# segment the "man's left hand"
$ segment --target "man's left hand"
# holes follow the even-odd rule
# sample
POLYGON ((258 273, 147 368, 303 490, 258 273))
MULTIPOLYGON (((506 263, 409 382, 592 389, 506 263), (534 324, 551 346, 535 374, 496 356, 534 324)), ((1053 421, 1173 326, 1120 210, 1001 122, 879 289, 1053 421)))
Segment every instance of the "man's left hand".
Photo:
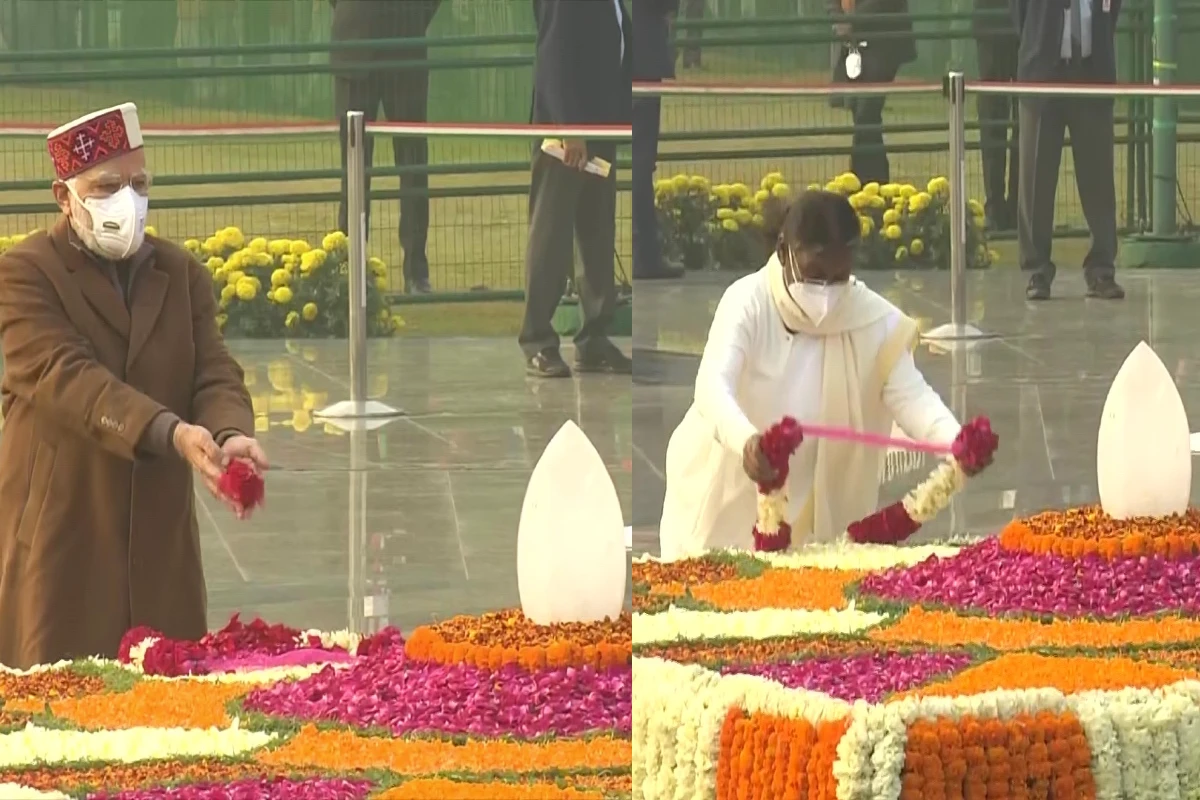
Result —
POLYGON ((269 470, 269 463, 264 451, 256 439, 243 435, 238 434, 227 438, 221 447, 222 452, 227 460, 232 459, 241 459, 252 463, 259 472, 269 470))

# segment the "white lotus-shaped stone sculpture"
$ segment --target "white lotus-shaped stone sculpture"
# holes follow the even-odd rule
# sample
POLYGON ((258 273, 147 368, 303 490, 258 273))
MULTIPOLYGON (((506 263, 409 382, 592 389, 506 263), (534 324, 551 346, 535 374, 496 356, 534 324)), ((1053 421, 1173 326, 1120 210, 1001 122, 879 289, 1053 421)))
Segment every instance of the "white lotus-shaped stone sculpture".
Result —
POLYGON ((517 577, 522 610, 531 621, 544 625, 566 622, 592 622, 619 616, 623 607, 628 566, 623 517, 615 486, 598 452, 580 428, 568 420, 552 438, 534 468, 525 494, 518 531, 517 554, 517 577))
POLYGON ((1101 505, 1107 514, 1118 519, 1146 516, 1155 517, 1181 513, 1188 508, 1191 485, 1191 459, 1190 432, 1184 405, 1171 374, 1150 346, 1142 341, 1129 355, 1114 378, 1104 405, 1097 443, 1097 476, 1101 505))

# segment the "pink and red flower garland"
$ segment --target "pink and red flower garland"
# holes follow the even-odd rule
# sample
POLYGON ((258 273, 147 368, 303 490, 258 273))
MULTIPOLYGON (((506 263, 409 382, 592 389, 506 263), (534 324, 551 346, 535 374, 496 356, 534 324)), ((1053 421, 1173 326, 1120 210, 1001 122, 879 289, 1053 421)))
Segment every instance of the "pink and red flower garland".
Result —
POLYGON ((986 417, 978 417, 963 426, 954 442, 951 457, 937 467, 925 481, 901 500, 886 507, 863 519, 848 526, 849 539, 858 543, 881 544, 897 544, 905 540, 943 509, 955 493, 960 490, 966 478, 976 475, 989 465, 998 446, 998 439, 986 417))
POLYGON ((755 550, 769 552, 786 550, 791 545, 791 526, 786 520, 788 501, 786 487, 791 456, 803 441, 803 432, 798 422, 793 417, 784 417, 781 421, 768 428, 761 437, 760 448, 776 474, 774 480, 758 482, 758 512, 753 532, 755 550))

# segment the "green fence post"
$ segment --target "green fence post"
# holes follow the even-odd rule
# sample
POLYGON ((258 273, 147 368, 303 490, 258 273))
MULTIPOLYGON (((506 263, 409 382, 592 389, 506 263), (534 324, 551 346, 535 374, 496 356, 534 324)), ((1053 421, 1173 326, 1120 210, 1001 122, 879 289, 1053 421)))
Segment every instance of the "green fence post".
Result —
MULTIPOLYGON (((1177 175, 1176 152, 1178 105, 1175 98, 1158 96, 1153 99, 1153 197, 1152 230, 1155 236, 1170 236, 1176 233, 1176 209, 1177 175)), ((1175 82, 1177 25, 1176 0, 1155 0, 1154 7, 1153 79, 1155 86, 1170 86, 1175 82)))
MULTIPOLYGON (((1200 243, 1192 235, 1179 233, 1176 219, 1178 179, 1176 158, 1178 103, 1176 98, 1157 97, 1153 99, 1151 174, 1151 233, 1127 237, 1121 248, 1118 259, 1122 267, 1200 268, 1200 243)), ((1171 86, 1176 72, 1177 0, 1153 0, 1152 74, 1155 86, 1171 86)))

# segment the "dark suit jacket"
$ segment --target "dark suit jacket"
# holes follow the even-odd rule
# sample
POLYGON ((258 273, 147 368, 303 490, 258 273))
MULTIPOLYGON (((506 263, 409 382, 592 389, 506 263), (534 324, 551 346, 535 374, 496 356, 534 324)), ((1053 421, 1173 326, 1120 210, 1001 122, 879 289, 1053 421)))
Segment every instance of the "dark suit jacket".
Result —
POLYGON ((1012 21, 1012 17, 1009 11, 1009 0, 974 0, 972 23, 972 33, 977 40, 1001 43, 1008 45, 1016 44, 1017 33, 1012 21))
MULTIPOLYGON (((330 0, 334 3, 331 36, 332 42, 343 42, 378 39, 416 38, 425 36, 429 25, 438 11, 441 0, 330 0)), ((422 60, 426 57, 426 47, 408 48, 381 47, 366 49, 331 51, 330 63, 336 74, 340 66, 376 61, 385 62, 407 59, 422 60)))
POLYGON ((675 77, 675 56, 670 34, 668 15, 678 13, 679 0, 635 0, 632 10, 634 25, 633 75, 635 80, 658 80, 675 77))
MULTIPOLYGON (((869 58, 878 58, 890 68, 881 71, 895 71, 890 69, 914 61, 917 54, 911 19, 906 16, 879 19, 877 15, 909 15, 908 0, 857 0, 854 12, 849 17, 854 42, 867 42, 864 61, 869 58), (890 34, 885 38, 879 38, 880 33, 890 34)), ((831 16, 843 17, 840 0, 827 0, 827 8, 831 16)), ((834 47, 835 56, 843 48, 839 44, 834 47)))
MULTIPOLYGON (((1055 81, 1061 77, 1063 64, 1061 54, 1065 10, 1070 7, 1070 0, 1009 0, 1009 8, 1020 37, 1017 81, 1055 81)), ((1104 12, 1104 0, 1092 0, 1092 55, 1088 62, 1093 80, 1102 83, 1116 81, 1116 58, 1115 31, 1121 7, 1121 0, 1109 0, 1109 11, 1104 12)))
MULTIPOLYGON (((534 73, 534 90, 531 118, 532 123, 575 125, 630 125, 633 46, 632 22, 627 9, 623 9, 623 25, 619 28, 613 0, 533 0, 537 37, 534 73), (623 40, 625 58, 621 58, 623 40)), ((616 151, 616 142, 608 139, 589 142, 589 152, 611 161, 616 151)))

